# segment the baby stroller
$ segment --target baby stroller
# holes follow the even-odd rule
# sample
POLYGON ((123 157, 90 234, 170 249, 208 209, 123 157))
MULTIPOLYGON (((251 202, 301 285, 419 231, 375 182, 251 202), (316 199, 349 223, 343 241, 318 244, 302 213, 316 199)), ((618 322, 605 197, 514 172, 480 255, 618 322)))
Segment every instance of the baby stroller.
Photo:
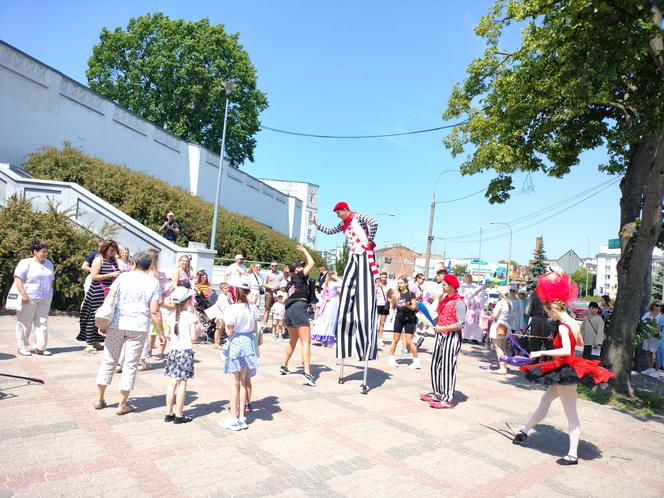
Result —
POLYGON ((209 343, 214 342, 214 336, 216 329, 216 325, 215 320, 208 318, 204 310, 209 308, 213 305, 201 290, 194 289, 195 293, 194 300, 194 307, 203 331, 203 332, 199 339, 199 342, 204 343, 209 343))

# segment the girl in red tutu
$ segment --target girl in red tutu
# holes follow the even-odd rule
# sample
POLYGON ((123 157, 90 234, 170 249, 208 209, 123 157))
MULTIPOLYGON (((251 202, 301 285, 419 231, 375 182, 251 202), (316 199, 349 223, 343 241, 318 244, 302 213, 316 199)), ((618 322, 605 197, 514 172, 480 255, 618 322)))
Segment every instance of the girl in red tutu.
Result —
POLYGON ((520 445, 527 439, 529 431, 545 417, 552 402, 559 397, 562 403, 568 421, 570 445, 568 454, 556 462, 561 465, 578 465, 577 449, 580 436, 580 424, 577 412, 577 383, 584 382, 595 384, 606 382, 615 375, 601 366, 599 361, 588 360, 575 356, 576 344, 583 345, 578 322, 569 316, 567 312, 568 303, 577 296, 578 289, 568 275, 549 272, 539 277, 536 292, 543 303, 549 318, 561 322, 553 339, 553 350, 533 351, 530 358, 549 357, 550 359, 534 364, 520 367, 528 380, 547 384, 548 388, 543 395, 537 408, 528 421, 513 439, 513 444, 520 445))

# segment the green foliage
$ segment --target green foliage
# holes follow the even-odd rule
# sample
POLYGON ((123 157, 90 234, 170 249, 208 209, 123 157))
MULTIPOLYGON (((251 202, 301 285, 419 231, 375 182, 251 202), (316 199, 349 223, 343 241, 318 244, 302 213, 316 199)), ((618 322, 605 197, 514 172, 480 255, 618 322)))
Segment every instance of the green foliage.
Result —
POLYGON ((0 207, 0 232, 4 235, 0 240, 0 299, 4 302, 8 291, 13 281, 13 273, 17 264, 21 259, 32 257, 30 247, 34 239, 40 238, 49 244, 49 259, 53 262, 56 275, 52 308, 58 310, 77 310, 83 298, 83 286, 84 276, 80 267, 86 255, 97 246, 97 241, 91 234, 75 227, 64 212, 58 210, 56 206, 51 205, 46 212, 33 211, 30 200, 14 196, 10 198, 4 206, 0 207))
POLYGON ((634 347, 640 347, 643 340, 649 337, 660 339, 660 328, 656 320, 650 318, 646 318, 646 319, 639 321, 636 331, 632 339, 632 343, 634 347))
POLYGON ((664 398, 654 393, 643 391, 635 390, 635 397, 627 397, 618 395, 611 391, 597 386, 593 387, 583 384, 579 384, 577 390, 579 397, 603 405, 611 405, 621 410, 629 412, 638 413, 649 417, 657 414, 661 415, 664 414, 664 398))
POLYGON ((578 163, 581 152, 605 145, 611 158, 602 168, 609 173, 624 173, 630 158, 630 146, 640 142, 647 133, 659 132, 664 121, 664 94, 662 53, 656 50, 663 32, 652 14, 662 6, 652 3, 652 10, 643 0, 626 0, 619 2, 596 2, 568 0, 549 2, 538 0, 497 0, 475 29, 485 41, 486 48, 482 56, 471 62, 467 69, 467 78, 453 89, 444 114, 445 119, 468 118, 443 140, 454 156, 462 154, 470 144, 470 152, 460 168, 465 175, 494 169, 497 176, 489 185, 486 195, 491 202, 504 202, 513 188, 511 175, 518 171, 541 171, 555 178, 563 177, 578 163), (513 27, 521 27, 521 43, 512 50, 503 47, 503 32, 513 27))
POLYGON ((228 127, 224 154, 234 166, 241 164, 247 159, 253 162, 253 153, 256 143, 254 136, 260 128, 259 113, 268 107, 266 95, 257 89, 255 69, 239 41, 239 33, 227 34, 223 25, 211 25, 208 18, 193 22, 180 19, 171 19, 160 12, 132 18, 125 31, 119 27, 112 31, 104 28, 88 62, 87 79, 91 88, 142 117, 155 123, 187 141, 200 144, 219 153, 222 133, 226 95, 221 81, 233 81, 238 85, 230 97, 228 127))
POLYGON ((336 262, 335 267, 336 272, 339 277, 343 277, 346 266, 348 262, 349 256, 349 248, 347 242, 344 242, 344 244, 341 255, 336 262))
POLYGON ((545 254, 543 238, 541 238, 541 242, 538 248, 533 251, 533 262, 530 267, 530 272, 528 278, 528 286, 533 288, 536 284, 537 278, 548 271, 548 266, 546 262, 546 254, 545 254))
MULTIPOLYGON (((657 268, 657 273, 653 279, 651 291, 651 295, 652 299, 662 300, 663 296, 662 292, 664 284, 664 259, 662 259, 659 264, 657 268)), ((662 232, 664 235, 664 230, 662 232)))
POLYGON ((468 266, 466 265, 461 264, 457 264, 452 266, 452 273, 455 275, 462 275, 468 272, 468 266))
MULTIPOLYGON (((173 210, 181 227, 177 242, 185 246, 190 240, 210 244, 213 205, 183 190, 146 174, 137 172, 122 166, 110 164, 85 154, 66 143, 62 151, 50 146, 28 156, 25 168, 37 178, 74 182, 79 184, 153 230, 158 231, 168 210, 173 210)), ((297 242, 249 218, 220 209, 216 246, 219 257, 231 258, 240 251, 250 261, 269 261, 273 259, 283 262, 289 262, 299 258, 295 249, 297 242)), ((310 250, 317 264, 323 263, 320 254, 310 250)))
POLYGON ((596 276, 594 273, 590 272, 585 268, 580 268, 571 275, 572 281, 576 283, 579 289, 579 296, 584 296, 595 288, 596 276), (586 275, 588 275, 588 287, 586 290, 586 275))

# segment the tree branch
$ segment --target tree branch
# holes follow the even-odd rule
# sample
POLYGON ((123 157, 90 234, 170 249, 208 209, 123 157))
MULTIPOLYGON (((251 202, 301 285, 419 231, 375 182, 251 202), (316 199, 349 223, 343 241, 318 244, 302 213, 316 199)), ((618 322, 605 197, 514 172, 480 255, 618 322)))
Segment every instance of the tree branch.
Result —
POLYGON ((664 41, 662 37, 662 30, 661 28, 663 20, 663 13, 657 2, 651 2, 652 21, 659 30, 659 34, 650 39, 649 46, 649 53, 662 77, 664 77, 664 41))

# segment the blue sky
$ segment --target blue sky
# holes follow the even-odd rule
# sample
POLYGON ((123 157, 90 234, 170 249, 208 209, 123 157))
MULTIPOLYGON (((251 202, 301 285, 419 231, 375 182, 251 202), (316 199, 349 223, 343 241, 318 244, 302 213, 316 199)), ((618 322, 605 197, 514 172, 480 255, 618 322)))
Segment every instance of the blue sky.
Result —
MULTIPOLYGON (((208 16, 212 22, 224 24, 228 32, 240 32, 240 40, 257 69, 259 89, 267 93, 270 106, 260 117, 265 126, 309 133, 352 135, 394 133, 445 125, 440 117, 453 84, 463 78, 466 65, 484 49, 473 28, 492 2, 482 0, 401 2, 391 1, 253 1, 249 2, 117 0, 113 2, 35 1, 4 0, 0 5, 0 38, 84 84, 88 57, 102 28, 126 27, 130 18, 158 10, 171 17, 195 20, 208 16)), ((330 225, 335 221, 331 208, 338 200, 346 200, 353 209, 371 214, 392 213, 393 217, 379 216, 380 227, 376 239, 378 246, 400 242, 421 252, 425 250, 433 181, 440 171, 458 168, 462 158, 453 158, 441 143, 445 131, 409 136, 367 140, 329 140, 293 137, 264 130, 258 134, 255 161, 242 167, 253 176, 314 182, 320 186, 319 220, 330 225)), ((572 174, 560 180, 533 174, 534 193, 519 193, 526 175, 515 175, 513 197, 504 205, 490 205, 482 195, 437 207, 434 229, 436 238, 456 238, 447 242, 437 240, 433 249, 450 257, 462 258, 479 255, 478 235, 457 236, 477 232, 479 226, 490 228, 490 221, 510 222, 555 204, 612 178, 596 170, 606 157, 603 150, 586 153, 572 174)), ((617 183, 599 189, 596 196, 563 212, 573 201, 513 225, 513 258, 522 263, 531 258, 536 236, 543 235, 548 257, 558 257, 571 248, 585 258, 589 242, 593 256, 604 242, 617 236, 620 194, 617 183)), ((493 176, 489 173, 465 177, 449 173, 441 177, 436 194, 439 201, 458 198, 482 189, 493 176)), ((486 234, 482 246, 482 259, 507 259, 508 233, 503 227, 497 232, 486 234)), ((317 249, 333 248, 337 239, 320 234, 317 249)))

